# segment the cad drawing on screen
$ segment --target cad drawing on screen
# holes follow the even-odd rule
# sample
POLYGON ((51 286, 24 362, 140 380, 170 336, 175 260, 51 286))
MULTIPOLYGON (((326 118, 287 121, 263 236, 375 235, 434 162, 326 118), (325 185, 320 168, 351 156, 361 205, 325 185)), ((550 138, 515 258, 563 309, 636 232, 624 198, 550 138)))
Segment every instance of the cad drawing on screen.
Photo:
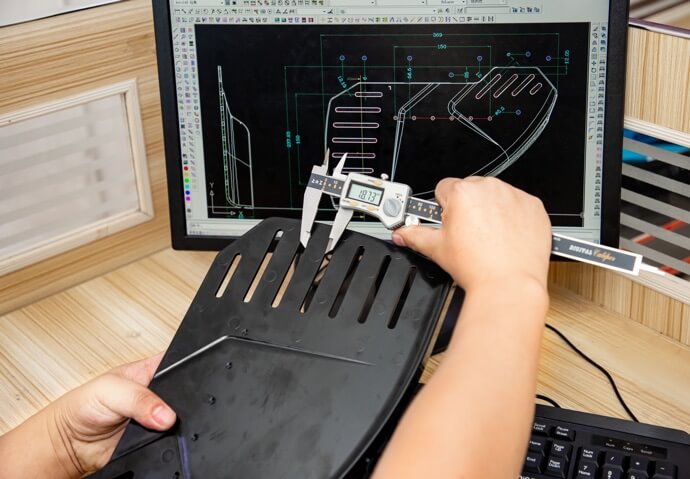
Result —
MULTIPOLYGON (((478 81, 461 84, 453 82, 359 82, 329 99, 325 144, 334 159, 340 159, 345 152, 351 160, 364 160, 376 158, 376 146, 384 136, 392 136, 394 145, 390 173, 393 182, 402 151, 415 148, 405 142, 405 133, 424 123, 434 124, 430 131, 432 142, 436 136, 439 141, 454 135, 468 135, 468 141, 485 142, 486 159, 483 165, 469 175, 496 176, 515 162, 536 140, 547 125, 558 96, 556 88, 538 67, 505 66, 495 67, 478 81), (519 124, 514 127, 509 124, 491 125, 494 119, 508 111, 514 113, 514 118, 521 117, 519 124), (496 101, 495 108, 490 105, 496 101)), ((443 154, 462 162, 462 151, 444 150, 443 154)), ((345 170, 369 173, 365 168, 345 170)))
MULTIPOLYGON (((205 182, 209 218, 252 219, 274 215, 297 216, 301 213, 302 196, 314 164, 320 163, 328 150, 332 166, 348 153, 342 173, 360 173, 375 176, 386 175, 393 181, 408 184, 418 198, 431 199, 437 182, 444 177, 498 176, 512 184, 563 204, 562 192, 543 191, 541 176, 554 174, 582 178, 584 143, 575 137, 567 149, 559 149, 558 134, 584 124, 587 59, 585 53, 588 31, 587 24, 510 25, 483 26, 455 25, 314 25, 296 26, 206 25, 197 27, 200 104, 210 107, 200 112, 203 129, 203 152, 208 157, 201 180, 205 182)), ((582 185, 572 185, 572 204, 556 212, 561 223, 580 221, 582 185)), ((336 205, 324 198, 319 207, 319 218, 326 218, 336 205)))

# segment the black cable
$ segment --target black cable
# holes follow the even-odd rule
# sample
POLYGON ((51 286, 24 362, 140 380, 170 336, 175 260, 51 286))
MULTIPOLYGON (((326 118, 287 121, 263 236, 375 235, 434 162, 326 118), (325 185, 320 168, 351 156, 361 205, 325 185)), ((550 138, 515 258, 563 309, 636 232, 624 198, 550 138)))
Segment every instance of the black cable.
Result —
POLYGON ((580 356, 593 366, 603 373, 606 377, 611 385, 614 392, 619 402, 631 419, 635 422, 639 422, 639 421, 632 411, 631 411, 622 397, 614 380, 608 371, 585 354, 572 343, 566 336, 553 326, 547 323, 545 328, 549 329, 555 333, 569 346, 580 356))
POLYGON ((554 400, 544 395, 538 394, 536 396, 537 400, 538 399, 546 402, 557 408, 558 408, 562 407, 554 400))

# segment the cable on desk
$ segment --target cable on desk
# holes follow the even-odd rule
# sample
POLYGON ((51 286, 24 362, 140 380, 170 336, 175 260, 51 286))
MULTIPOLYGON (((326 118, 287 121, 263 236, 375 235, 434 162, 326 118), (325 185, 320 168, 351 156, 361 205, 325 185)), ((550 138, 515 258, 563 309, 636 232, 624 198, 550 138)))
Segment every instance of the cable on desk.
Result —
POLYGON ((554 400, 544 395, 538 394, 536 396, 537 400, 538 399, 546 402, 557 408, 558 408, 562 407, 554 400))
POLYGON ((546 324, 546 328, 551 330, 556 334, 571 348, 581 357, 604 374, 608 380, 619 402, 631 419, 635 422, 640 422, 629 408, 621 395, 613 378, 608 371, 585 354, 578 348, 561 332, 553 326, 549 324, 546 324))

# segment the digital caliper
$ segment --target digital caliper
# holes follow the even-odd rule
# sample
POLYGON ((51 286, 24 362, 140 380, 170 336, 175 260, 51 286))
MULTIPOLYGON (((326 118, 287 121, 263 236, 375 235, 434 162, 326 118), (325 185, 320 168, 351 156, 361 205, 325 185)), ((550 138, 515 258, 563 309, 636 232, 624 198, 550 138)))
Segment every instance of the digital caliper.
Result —
MULTIPOLYGON (((322 165, 314 166, 305 191, 300 241, 304 247, 309 240, 322 194, 324 193, 339 199, 339 205, 329 237, 326 253, 333 250, 356 210, 375 217, 387 228, 392 230, 404 225, 412 225, 419 224, 420 220, 442 224, 442 208, 434 202, 413 197, 411 187, 402 183, 389 181, 386 174, 379 178, 357 173, 342 174, 342 170, 347 157, 345 152, 330 176, 327 171, 329 152, 327 151, 322 165)), ((552 233, 552 254, 638 276, 640 269, 651 269, 642 264, 642 255, 554 233, 552 233)))

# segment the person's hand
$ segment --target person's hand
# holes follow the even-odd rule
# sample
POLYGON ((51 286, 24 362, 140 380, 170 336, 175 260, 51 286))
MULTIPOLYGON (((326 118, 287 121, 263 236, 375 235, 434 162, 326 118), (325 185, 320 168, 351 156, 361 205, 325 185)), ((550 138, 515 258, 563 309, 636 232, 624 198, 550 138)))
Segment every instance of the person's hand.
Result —
POLYGON ((108 462, 130 418, 150 429, 161 431, 169 429, 176 422, 176 414, 161 399, 147 388, 162 358, 162 354, 118 367, 67 393, 45 409, 50 439, 63 467, 68 473, 68 477, 78 477, 101 468, 108 462))
POLYGON ((470 177, 462 180, 450 178, 442 180, 437 186, 435 194, 438 202, 443 209, 441 227, 415 226, 400 228, 393 233, 393 242, 400 246, 406 246, 430 258, 449 273, 461 287, 467 291, 480 285, 489 283, 494 288, 523 281, 532 279, 546 291, 547 276, 551 243, 551 231, 549 219, 540 200, 495 178, 470 177))
POLYGON ((516 478, 522 469, 533 418, 540 347, 548 306, 546 283, 551 242, 550 223, 540 200, 493 178, 469 178, 464 180, 446 179, 437 186, 436 197, 443 210, 443 224, 437 229, 427 226, 401 228, 392 234, 394 242, 401 246, 405 245, 429 257, 447 271, 466 292, 458 320, 442 361, 433 376, 408 408, 377 466, 374 477, 378 479, 400 479, 424 477, 445 478, 467 477, 516 478), (500 436, 486 438, 485 430, 501 430, 500 436), (419 441, 422 436, 429 445, 420 452, 419 441))

